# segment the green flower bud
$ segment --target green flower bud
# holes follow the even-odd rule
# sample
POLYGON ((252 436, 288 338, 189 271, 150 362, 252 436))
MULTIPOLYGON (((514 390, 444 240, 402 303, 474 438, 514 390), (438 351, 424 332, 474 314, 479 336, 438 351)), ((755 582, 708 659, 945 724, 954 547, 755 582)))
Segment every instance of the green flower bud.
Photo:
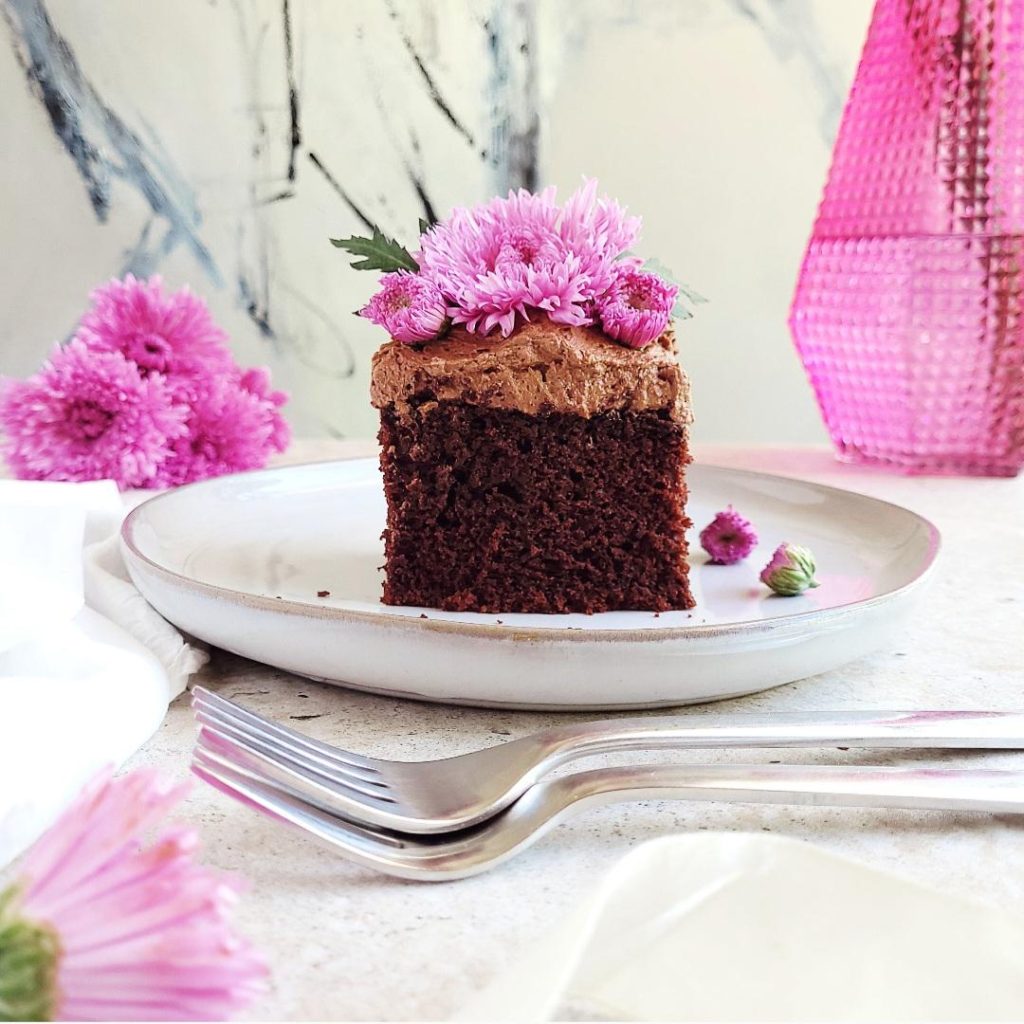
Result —
POLYGON ((816 567, 814 557, 808 549, 787 542, 780 545, 775 551, 771 560, 760 573, 760 580, 777 594, 784 596, 796 596, 811 588, 815 588, 820 585, 814 578, 816 567))

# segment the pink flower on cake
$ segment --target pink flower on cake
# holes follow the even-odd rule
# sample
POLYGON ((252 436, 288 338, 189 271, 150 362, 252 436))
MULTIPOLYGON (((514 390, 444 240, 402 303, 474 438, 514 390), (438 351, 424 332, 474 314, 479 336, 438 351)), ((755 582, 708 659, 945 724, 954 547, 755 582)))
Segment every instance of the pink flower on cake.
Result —
POLYGON ((221 1020, 246 1007, 263 990, 266 968, 260 956, 231 930, 228 917, 240 887, 236 881, 192 862, 199 841, 193 830, 171 827, 147 843, 144 837, 182 797, 188 785, 170 786, 152 772, 140 771, 114 779, 106 772, 90 783, 51 829, 26 853, 13 883, 0 892, 0 1009, 12 1020, 221 1020))
POLYGON ((597 197, 597 180, 589 178, 565 203, 559 223, 559 233, 568 249, 580 256, 582 273, 586 275, 590 292, 595 297, 606 291, 613 283, 619 260, 636 242, 641 226, 640 217, 628 217, 624 208, 607 196, 597 197))
POLYGON ((446 317, 475 335, 488 335, 496 326, 504 338, 510 336, 519 324, 540 315, 556 324, 583 327, 599 322, 606 334, 630 347, 644 347, 665 331, 680 289, 691 302, 703 301, 699 296, 641 268, 641 261, 628 253, 638 236, 641 221, 605 195, 599 197, 595 180, 586 180, 560 208, 553 186, 535 194, 521 188, 471 208, 455 208, 447 218, 420 231, 420 251, 413 253, 372 224, 371 235, 331 239, 332 244, 353 256, 354 269, 384 271, 382 289, 361 312, 402 342, 417 343, 438 336, 434 324, 440 317, 431 287, 442 295, 446 317))
POLYGON ((518 320, 529 320, 532 311, 542 311, 555 323, 580 326, 593 323, 592 304, 609 285, 615 274, 615 261, 635 240, 640 220, 626 217, 621 207, 606 198, 597 199, 596 182, 588 181, 560 209, 556 204, 554 187, 535 194, 522 189, 472 209, 459 208, 424 234, 416 258, 422 275, 433 281, 449 300, 448 312, 455 323, 464 324, 471 333, 488 334, 496 325, 505 337, 511 333, 518 320))
POLYGON ((172 486, 262 467, 272 451, 284 451, 290 439, 290 430, 277 409, 283 399, 281 393, 268 391, 260 371, 251 371, 240 379, 233 377, 208 380, 197 392, 191 405, 186 434, 173 442, 170 456, 160 469, 156 481, 156 486, 172 486))
POLYGON ((443 295, 435 285, 421 276, 404 271, 384 274, 381 278, 381 289, 359 313, 379 326, 384 327, 394 339, 407 344, 415 344, 437 337, 447 321, 448 313, 443 295))
POLYGON ((598 299, 597 306, 602 328, 611 337, 633 348, 641 348, 657 339, 667 328, 678 291, 677 287, 667 283, 658 275, 644 271, 631 264, 619 264, 613 282, 607 293, 598 299))
POLYGON ((76 340, 58 349, 38 373, 25 381, 6 381, 0 393, 0 425, 5 435, 5 456, 14 474, 23 479, 77 481, 111 478, 122 488, 149 486, 171 453, 171 444, 186 433, 187 408, 177 402, 163 375, 155 372, 145 378, 136 365, 117 351, 92 352, 82 340, 76 340))
POLYGON ((155 372, 165 375, 172 390, 189 394, 191 381, 214 374, 230 372, 234 364, 226 344, 227 336, 213 321, 204 301, 186 288, 167 295, 158 276, 142 281, 129 274, 122 280, 114 280, 91 293, 92 306, 79 323, 78 334, 94 351, 116 351, 137 364, 143 376, 155 372))
POLYGON ((725 510, 718 513, 715 517, 701 532, 699 536, 701 545, 715 564, 732 565, 746 558, 753 550, 757 543, 757 535, 751 523, 733 509, 731 505, 725 510))

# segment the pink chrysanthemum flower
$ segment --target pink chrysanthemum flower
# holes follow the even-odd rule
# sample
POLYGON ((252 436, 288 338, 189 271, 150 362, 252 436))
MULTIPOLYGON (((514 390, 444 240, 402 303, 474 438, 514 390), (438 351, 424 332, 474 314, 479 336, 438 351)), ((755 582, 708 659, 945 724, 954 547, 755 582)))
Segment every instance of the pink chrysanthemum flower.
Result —
POLYGON ((613 281, 607 293, 598 299, 597 307, 602 328, 611 337, 633 348, 641 348, 657 339, 667 328, 678 291, 677 286, 667 283, 657 275, 640 269, 633 265, 626 264, 617 267, 613 281))
POLYGON ((597 180, 589 178, 565 203, 559 223, 559 233, 569 250, 580 256, 582 272, 586 275, 590 292, 596 297, 606 291, 612 284, 621 259, 637 240, 641 225, 640 217, 628 217, 624 208, 608 197, 597 197, 597 180))
POLYGON ((113 478, 122 488, 163 486, 264 465, 271 451, 284 451, 291 433, 280 411, 288 396, 272 388, 267 369, 241 370, 225 345, 226 336, 214 323, 204 302, 187 289, 165 295, 158 276, 142 282, 130 275, 93 291, 91 308, 83 317, 73 341, 28 381, 8 381, 0 390, 0 427, 7 436, 3 447, 14 475, 27 479, 82 480, 113 478))
POLYGON ((5 456, 14 475, 22 479, 80 481, 111 478, 122 488, 149 486, 171 453, 171 444, 186 433, 187 407, 177 403, 162 374, 143 377, 136 366, 117 351, 93 352, 79 339, 59 348, 37 374, 24 381, 6 381, 0 391, 0 427, 5 435, 5 456))
POLYGON ((554 187, 535 194, 522 189, 472 209, 459 208, 423 235, 417 259, 422 275, 435 283, 449 300, 448 312, 455 323, 464 324, 471 333, 488 334, 496 325, 507 338, 519 320, 529 320, 532 311, 543 311, 553 322, 579 326, 593 323, 593 303, 614 278, 615 262, 635 240, 640 220, 626 217, 621 207, 607 199, 597 199, 596 182, 588 181, 560 208, 556 205, 554 187))
POLYGON ((269 437, 269 447, 278 452, 285 451, 291 439, 291 430, 286 420, 277 412, 288 400, 287 393, 272 388, 270 373, 266 367, 255 367, 243 372, 239 380, 240 387, 266 402, 265 413, 271 422, 271 431, 269 437))
POLYGON ((161 467, 157 477, 157 486, 172 486, 263 467, 272 451, 284 451, 290 439, 290 430, 277 408, 283 399, 281 393, 268 391, 260 371, 251 371, 240 379, 233 377, 209 380, 194 398, 187 424, 187 434, 173 442, 171 455, 161 467))
POLYGON ((754 549, 758 540, 756 532, 750 522, 734 510, 730 504, 727 509, 718 513, 699 535, 701 545, 711 558, 713 563, 723 565, 732 565, 746 558, 754 549))
POLYGON ((229 372, 234 368, 225 333, 215 324, 204 301, 186 288, 167 295, 158 276, 142 281, 129 274, 122 280, 114 280, 91 292, 92 308, 82 317, 77 334, 95 351, 117 351, 138 365, 143 376, 156 372, 164 375, 172 389, 190 397, 190 381, 229 372))
POLYGON ((448 313, 444 297, 435 284, 419 275, 401 271, 382 275, 380 290, 361 311, 360 315, 385 328, 395 340, 408 344, 415 344, 437 337, 447 321, 448 313))
POLYGON ((231 930, 227 916, 237 897, 238 882, 192 863, 199 839, 193 830, 171 827, 145 846, 143 836, 181 799, 188 786, 169 786, 153 772, 139 771, 113 780, 107 771, 89 784, 58 821, 25 855, 13 883, 0 894, 0 1013, 13 1020, 224 1020, 249 1004, 263 989, 266 968, 260 956, 231 930))

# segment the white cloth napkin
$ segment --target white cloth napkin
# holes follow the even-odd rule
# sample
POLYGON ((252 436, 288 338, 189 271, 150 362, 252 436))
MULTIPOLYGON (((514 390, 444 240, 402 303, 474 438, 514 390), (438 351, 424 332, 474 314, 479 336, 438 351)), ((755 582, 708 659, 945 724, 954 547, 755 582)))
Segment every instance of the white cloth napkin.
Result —
POLYGON ((464 1021, 632 1020, 721 1021, 960 1021, 1020 1020, 1024 1000, 1024 922, 793 840, 762 835, 710 834, 661 838, 638 847, 617 864, 594 893, 558 927, 531 947, 525 959, 498 979, 455 1019, 464 1021))
POLYGON ((44 830, 89 777, 106 764, 121 764, 157 729, 172 698, 182 691, 189 676, 205 663, 206 653, 191 645, 148 605, 130 581, 121 558, 117 533, 124 514, 146 494, 121 496, 112 481, 74 484, 0 480, 0 866, 10 860, 44 830))

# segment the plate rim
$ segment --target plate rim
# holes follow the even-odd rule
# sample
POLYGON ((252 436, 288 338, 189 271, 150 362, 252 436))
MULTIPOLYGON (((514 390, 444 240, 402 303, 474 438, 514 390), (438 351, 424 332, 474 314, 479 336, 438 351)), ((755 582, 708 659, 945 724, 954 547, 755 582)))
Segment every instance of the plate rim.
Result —
POLYGON ((483 638, 522 641, 591 643, 596 642, 640 643, 729 639, 772 632, 796 630, 812 622, 816 628, 892 603, 924 584, 934 572, 942 546, 942 533, 928 518, 904 506, 852 490, 799 478, 702 462, 694 465, 759 480, 798 483, 837 495, 858 497, 911 516, 925 527, 929 541, 929 560, 919 573, 900 586, 871 597, 823 609, 810 609, 780 618, 745 620, 724 624, 715 624, 588 630, 577 627, 544 627, 468 622, 395 614, 382 604, 381 611, 367 611, 306 603, 288 598, 267 597, 201 581, 160 564, 140 551, 131 534, 137 520, 151 504, 190 489, 207 487, 228 480, 353 462, 376 463, 375 456, 353 456, 315 460, 224 475, 190 483, 150 496, 131 509, 122 522, 119 533, 121 545, 131 557, 171 585, 196 590, 210 598, 253 609, 336 621, 483 638))

